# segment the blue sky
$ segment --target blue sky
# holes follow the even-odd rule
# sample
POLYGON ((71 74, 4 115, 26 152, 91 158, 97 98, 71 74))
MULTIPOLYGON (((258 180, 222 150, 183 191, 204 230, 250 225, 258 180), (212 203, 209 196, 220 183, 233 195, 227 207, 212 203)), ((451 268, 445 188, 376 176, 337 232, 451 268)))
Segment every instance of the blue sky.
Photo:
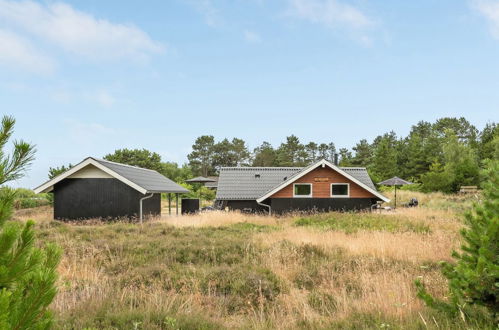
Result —
POLYGON ((499 0, 373 1, 361 0, 196 0, 100 1, 94 0, 58 2, 0 1, 0 105, 3 113, 15 115, 17 122, 15 136, 37 144, 37 158, 26 178, 17 182, 15 186, 34 187, 46 179, 48 167, 80 162, 86 156, 101 157, 119 148, 146 148, 160 153, 164 160, 184 163, 195 137, 210 133, 218 139, 241 137, 253 148, 265 140, 277 145, 288 135, 295 134, 303 141, 333 142, 339 147, 351 147, 362 138, 370 139, 391 129, 402 136, 419 120, 431 121, 444 116, 464 116, 481 129, 488 121, 499 121, 499 0))

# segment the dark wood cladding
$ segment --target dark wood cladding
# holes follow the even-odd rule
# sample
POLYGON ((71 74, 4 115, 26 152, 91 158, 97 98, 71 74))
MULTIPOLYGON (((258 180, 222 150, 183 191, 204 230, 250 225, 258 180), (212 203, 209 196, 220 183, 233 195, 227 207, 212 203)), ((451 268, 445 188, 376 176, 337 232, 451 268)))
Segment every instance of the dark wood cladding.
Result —
POLYGON ((221 200, 223 201, 219 201, 219 206, 223 209, 227 208, 230 210, 238 210, 246 212, 254 212, 258 213, 263 212, 267 212, 268 208, 263 207, 265 206, 260 205, 255 201, 257 200, 221 200))
POLYGON ((187 199, 187 198, 181 200, 181 214, 193 214, 199 212, 200 206, 200 200, 198 199, 187 199))
MULTIPOLYGON (((113 178, 83 178, 81 179, 65 179, 58 183, 54 187, 54 219, 61 219, 113 218, 130 217, 137 217, 139 213, 139 201, 144 195, 129 186, 118 180, 113 178)), ((154 196, 143 201, 143 215, 159 215, 161 212, 161 194, 154 194, 154 196)))
POLYGON ((270 201, 273 213, 279 214, 296 211, 320 212, 337 211, 352 211, 369 210, 372 205, 375 204, 378 199, 374 198, 328 198, 330 199, 322 198, 272 198, 270 201))

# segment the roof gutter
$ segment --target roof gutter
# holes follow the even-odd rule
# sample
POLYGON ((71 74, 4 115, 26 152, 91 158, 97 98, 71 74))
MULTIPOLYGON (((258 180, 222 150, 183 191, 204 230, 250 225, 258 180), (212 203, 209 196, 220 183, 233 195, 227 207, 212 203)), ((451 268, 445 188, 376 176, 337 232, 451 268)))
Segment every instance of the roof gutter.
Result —
POLYGON ((151 193, 150 195, 143 197, 140 200, 139 214, 140 218, 140 222, 142 225, 143 221, 143 200, 149 199, 150 198, 154 196, 154 193, 151 193))
POLYGON ((260 202, 257 200, 256 199, 257 204, 261 205, 262 206, 267 207, 269 211, 269 216, 273 215, 272 214, 271 206, 266 204, 264 204, 260 202))

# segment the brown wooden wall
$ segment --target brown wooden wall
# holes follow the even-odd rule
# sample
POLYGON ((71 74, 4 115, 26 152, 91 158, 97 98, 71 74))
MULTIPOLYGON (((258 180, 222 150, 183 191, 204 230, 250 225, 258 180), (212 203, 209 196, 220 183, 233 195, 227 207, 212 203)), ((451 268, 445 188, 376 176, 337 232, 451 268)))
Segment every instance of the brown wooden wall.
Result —
POLYGON ((350 180, 328 167, 323 168, 319 167, 296 181, 290 184, 274 194, 269 198, 293 198, 293 183, 312 183, 312 198, 331 198, 330 193, 330 189, 331 183, 350 183, 350 198, 377 198, 374 195, 350 180), (326 182, 315 182, 317 178, 326 182))

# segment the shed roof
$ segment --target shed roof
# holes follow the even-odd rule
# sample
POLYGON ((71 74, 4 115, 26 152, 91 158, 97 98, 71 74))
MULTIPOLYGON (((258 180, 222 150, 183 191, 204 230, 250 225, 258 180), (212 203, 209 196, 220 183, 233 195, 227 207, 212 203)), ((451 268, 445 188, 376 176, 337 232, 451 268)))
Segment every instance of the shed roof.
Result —
POLYGON ((154 192, 175 193, 188 193, 188 190, 154 170, 146 169, 119 163, 112 162, 105 160, 94 158, 96 161, 117 173, 147 190, 148 193, 154 192))
POLYGON ((91 157, 89 157, 67 171, 34 189, 36 193, 51 191, 56 183, 90 165, 96 166, 96 167, 144 194, 149 193, 185 193, 189 192, 188 190, 169 179, 157 172, 153 170, 117 163, 91 157))
POLYGON ((204 185, 205 187, 210 188, 217 188, 218 186, 218 181, 219 177, 217 176, 208 176, 208 178, 214 180, 211 182, 206 182, 204 185))
POLYGON ((215 180, 207 177, 199 176, 194 178, 186 180, 185 181, 185 182, 190 183, 203 183, 212 182, 216 182, 215 180))
POLYGON ((246 200, 261 199, 271 191, 283 185, 286 185, 294 181, 294 179, 304 174, 323 163, 334 168, 347 177, 351 177, 355 181, 383 199, 387 198, 378 193, 366 169, 359 167, 337 167, 324 160, 322 160, 305 167, 226 167, 220 169, 220 173, 216 198, 220 200, 246 200))

